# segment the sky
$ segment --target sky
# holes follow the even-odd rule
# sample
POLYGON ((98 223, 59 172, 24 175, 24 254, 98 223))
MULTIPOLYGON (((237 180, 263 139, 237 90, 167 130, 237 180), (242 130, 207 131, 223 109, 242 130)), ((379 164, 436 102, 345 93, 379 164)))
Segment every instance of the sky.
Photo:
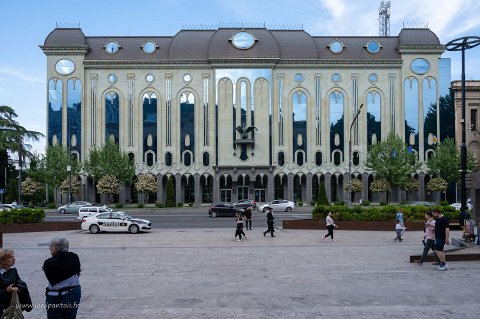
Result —
MULTIPOLYGON (((304 30, 314 36, 352 35, 363 36, 378 36, 378 16, 379 0, 245 0, 238 1, 226 0, 139 0, 133 1, 113 0, 84 0, 70 1, 36 0, 8 1, 4 0, 0 5, 0 105, 8 105, 16 110, 20 124, 31 130, 46 133, 46 106, 47 94, 46 57, 39 47, 58 23, 79 23, 86 36, 151 36, 174 35, 185 25, 199 24, 216 25, 220 23, 265 23, 269 25, 303 25, 304 30)), ((439 37, 442 44, 463 36, 480 36, 480 0, 391 0, 391 36, 397 35, 404 25, 427 25, 439 37)), ((480 80, 480 45, 466 52, 466 80, 480 80)), ((461 80, 461 52, 445 52, 442 57, 451 58, 452 66, 452 80, 461 80)), ((45 139, 38 143, 33 143, 34 151, 44 152, 45 139)))

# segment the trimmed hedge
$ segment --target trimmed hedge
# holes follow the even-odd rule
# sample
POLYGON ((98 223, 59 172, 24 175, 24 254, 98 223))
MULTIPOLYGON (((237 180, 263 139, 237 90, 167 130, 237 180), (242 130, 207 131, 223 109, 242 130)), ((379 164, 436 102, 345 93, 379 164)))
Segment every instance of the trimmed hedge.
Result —
POLYGON ((330 210, 333 214, 335 219, 339 221, 390 221, 394 222, 399 208, 403 208, 404 221, 423 221, 425 220, 424 216, 425 212, 435 209, 440 211, 450 220, 459 220, 459 213, 460 212, 449 206, 437 206, 433 207, 417 206, 399 206, 389 205, 382 207, 371 207, 365 208, 357 207, 349 208, 345 206, 333 205, 335 206, 316 206, 312 211, 312 219, 324 219, 330 210))
POLYGON ((4 210, 0 211, 0 224, 15 224, 36 223, 41 223, 45 217, 45 214, 43 209, 20 208, 22 209, 18 209, 4 210))

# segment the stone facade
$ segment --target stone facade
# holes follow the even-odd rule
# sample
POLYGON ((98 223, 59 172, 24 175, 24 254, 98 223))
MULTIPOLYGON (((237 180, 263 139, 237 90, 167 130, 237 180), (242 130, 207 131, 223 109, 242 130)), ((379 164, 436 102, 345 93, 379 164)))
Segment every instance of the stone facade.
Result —
MULTIPOLYGON (((427 132, 425 122, 427 111, 432 104, 435 111, 443 82, 450 82, 449 61, 440 58, 445 49, 434 33, 427 29, 403 29, 397 37, 324 37, 312 36, 302 30, 272 30, 264 28, 220 28, 212 30, 182 30, 172 37, 88 37, 79 29, 57 28, 50 33, 41 48, 47 56, 48 94, 47 134, 49 143, 70 144, 72 151, 84 161, 91 147, 101 145, 108 138, 114 139, 134 160, 137 174, 152 173, 158 178, 158 194, 149 200, 164 202, 167 179, 173 178, 177 202, 201 204, 216 201, 232 201, 248 198, 261 202, 281 198, 308 203, 315 198, 319 184, 324 181, 330 201, 345 200, 344 181, 348 179, 348 145, 351 123, 360 106, 364 106, 352 131, 353 156, 352 175, 362 180, 365 190, 354 197, 375 201, 380 198, 367 189, 375 177, 363 167, 369 144, 375 143, 392 131, 405 138, 422 163, 427 158, 433 140, 438 134, 438 114, 433 117, 434 128, 427 132)), ((410 199, 428 199, 425 189, 425 164, 414 177, 420 181, 420 191, 410 195, 410 199)), ((136 194, 128 185, 118 201, 135 201, 136 194)), ((93 178, 88 177, 84 197, 94 201, 93 178)), ((394 202, 405 198, 405 193, 395 189, 390 196, 394 202)))

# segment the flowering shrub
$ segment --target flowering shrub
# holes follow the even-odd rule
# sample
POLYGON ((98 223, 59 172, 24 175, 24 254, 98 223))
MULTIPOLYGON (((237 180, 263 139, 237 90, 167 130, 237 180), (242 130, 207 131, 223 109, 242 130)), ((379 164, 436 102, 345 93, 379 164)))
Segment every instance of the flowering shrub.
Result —
MULTIPOLYGON (((359 192, 363 191, 363 185, 361 181, 357 179, 352 179, 352 189, 351 187, 352 192, 359 192)), ((349 182, 345 184, 344 189, 344 190, 348 192, 349 191, 349 187, 350 183, 349 182)))
POLYGON ((441 191, 445 190, 448 185, 448 184, 443 178, 437 177, 438 178, 434 178, 427 183, 427 189, 431 191, 441 191))
POLYGON ((380 179, 373 181, 370 187, 370 190, 373 192, 386 192, 390 190, 390 185, 387 180, 383 179, 380 179))
POLYGON ((143 193, 153 193, 157 192, 158 188, 156 179, 154 175, 150 174, 140 174, 138 178, 138 180, 135 184, 135 187, 138 192, 143 193))
MULTIPOLYGON (((75 177, 72 176, 71 183, 71 193, 74 194, 79 195, 80 193, 80 184, 79 180, 75 177)), ((66 178, 62 183, 60 187, 61 192, 64 193, 68 193, 69 189, 69 178, 66 178)))
POLYGON ((412 178, 410 178, 401 185, 400 184, 400 188, 406 191, 418 191, 419 187, 419 183, 416 179, 412 178))
POLYGON ((113 194, 119 194, 120 190, 120 185, 119 181, 115 176, 111 175, 105 175, 99 180, 96 186, 99 193, 102 194, 108 194, 106 195, 113 194))

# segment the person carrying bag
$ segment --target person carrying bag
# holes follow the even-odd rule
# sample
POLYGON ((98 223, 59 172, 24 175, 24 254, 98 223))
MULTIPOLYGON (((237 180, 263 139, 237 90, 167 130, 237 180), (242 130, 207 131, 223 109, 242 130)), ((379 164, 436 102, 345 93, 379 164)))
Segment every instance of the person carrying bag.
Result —
POLYGON ((21 303, 20 303, 17 291, 19 289, 15 289, 12 293, 12 297, 10 302, 10 306, 8 308, 4 309, 2 315, 1 314, 1 319, 24 319, 23 313, 21 307, 21 303))

